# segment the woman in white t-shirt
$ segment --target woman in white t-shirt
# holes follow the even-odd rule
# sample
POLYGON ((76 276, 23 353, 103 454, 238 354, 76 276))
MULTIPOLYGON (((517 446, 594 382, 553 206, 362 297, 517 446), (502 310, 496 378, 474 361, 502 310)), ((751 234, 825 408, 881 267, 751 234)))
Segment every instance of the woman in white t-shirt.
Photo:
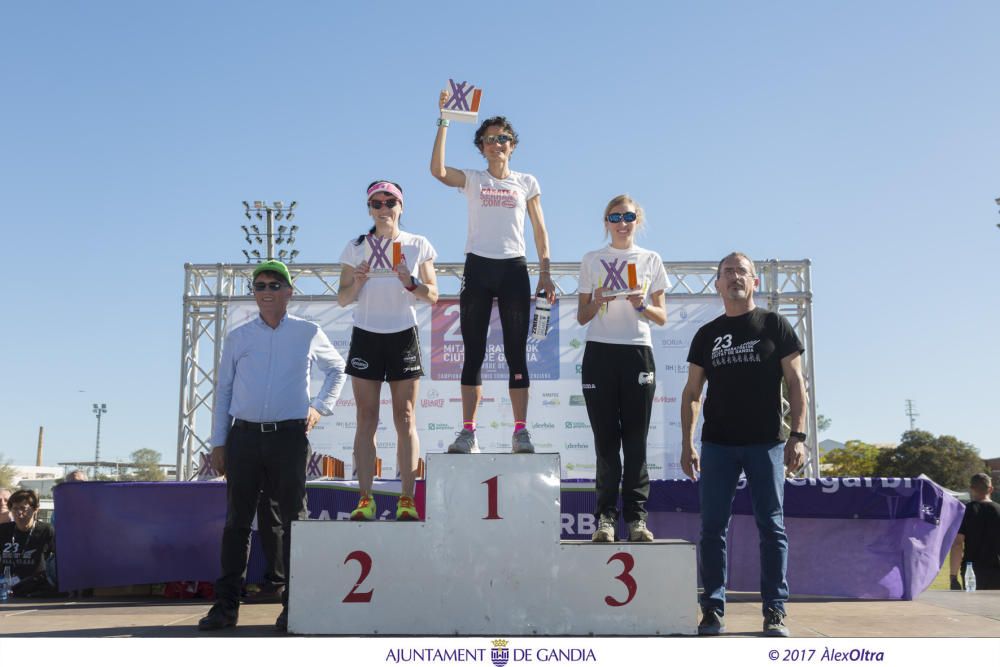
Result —
MULTIPOLYGON (((460 188, 466 197, 468 206, 468 233, 465 250, 466 256, 460 300, 460 319, 464 350, 461 390, 463 413, 463 427, 448 453, 475 453, 479 451, 475 430, 477 409, 482 395, 481 367, 485 358, 488 331, 494 297, 497 302, 509 375, 508 382, 515 426, 512 438, 512 452, 531 454, 534 450, 526 427, 529 380, 526 353, 532 295, 525 256, 524 221, 526 213, 531 222, 540 268, 536 294, 544 293, 552 304, 555 300, 555 289, 551 279, 548 241, 537 180, 529 174, 512 171, 509 164, 519 138, 507 118, 499 116, 485 120, 475 134, 474 143, 487 162, 487 170, 458 169, 445 165, 445 148, 448 120, 440 117, 431 160, 431 174, 445 185, 460 188)), ((442 92, 442 107, 447 96, 442 92)))
POLYGON ((397 505, 396 520, 419 520, 413 500, 419 453, 419 444, 414 413, 422 367, 415 306, 417 299, 433 304, 438 298, 434 265, 436 252, 426 238, 400 230, 400 219, 403 208, 403 194, 400 185, 387 181, 374 181, 367 189, 368 209, 374 223, 370 230, 349 242, 340 257, 341 271, 338 301, 342 307, 357 302, 353 315, 354 323, 346 372, 352 376, 352 386, 357 408, 357 424, 354 442, 355 463, 361 495, 360 502, 351 515, 351 520, 373 520, 376 516, 375 502, 371 495, 375 469, 376 449, 375 437, 378 425, 381 387, 383 382, 389 382, 397 440, 397 456, 402 493, 397 505))
POLYGON ((645 222, 642 208, 626 194, 611 199, 605 209, 604 224, 611 241, 606 247, 587 253, 582 260, 579 287, 578 322, 587 326, 586 344, 582 366, 582 388, 594 436, 596 457, 597 527, 592 541, 614 542, 620 482, 624 518, 628 526, 630 541, 651 541, 654 537, 646 525, 649 479, 646 463, 646 444, 655 390, 655 378, 650 323, 661 325, 666 323, 665 292, 669 285, 661 258, 657 253, 640 247, 634 243, 636 230, 645 222))

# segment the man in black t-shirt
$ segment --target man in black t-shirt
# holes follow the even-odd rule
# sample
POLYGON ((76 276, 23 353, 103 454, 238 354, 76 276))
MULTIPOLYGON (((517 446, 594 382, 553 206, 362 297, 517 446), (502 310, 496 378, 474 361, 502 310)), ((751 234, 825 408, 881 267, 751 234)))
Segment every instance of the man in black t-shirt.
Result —
POLYGON ((715 286, 724 303, 725 314, 701 327, 694 337, 688 357, 689 373, 681 404, 682 438, 681 467, 693 481, 700 475, 699 492, 701 514, 700 573, 704 590, 700 600, 704 616, 698 626, 699 635, 717 635, 724 631, 726 576, 726 538, 732 511, 732 503, 741 473, 746 473, 760 539, 761 596, 763 601, 764 633, 769 636, 790 636, 783 621, 788 593, 786 577, 788 548, 783 519, 784 467, 795 472, 805 464, 806 389, 801 369, 802 344, 785 318, 755 306, 753 292, 760 285, 753 263, 745 254, 733 252, 719 263, 715 286), (786 442, 782 436, 781 382, 784 378, 788 387, 791 432, 786 442), (694 445, 694 433, 706 380, 708 384, 700 455, 694 445))
POLYGON ((958 575, 962 565, 967 562, 972 564, 977 590, 1000 590, 1000 505, 990 500, 993 489, 991 477, 984 473, 975 473, 970 482, 970 501, 966 506, 963 519, 950 553, 950 565, 952 584, 952 589, 968 588, 968 581, 964 582, 964 586, 958 584, 958 575))
POLYGON ((54 531, 51 525, 35 520, 39 504, 38 495, 31 489, 14 491, 8 502, 14 521, 0 524, 0 578, 9 567, 13 596, 24 597, 53 594, 57 591, 48 580, 46 572, 47 561, 54 553, 55 546, 54 531))

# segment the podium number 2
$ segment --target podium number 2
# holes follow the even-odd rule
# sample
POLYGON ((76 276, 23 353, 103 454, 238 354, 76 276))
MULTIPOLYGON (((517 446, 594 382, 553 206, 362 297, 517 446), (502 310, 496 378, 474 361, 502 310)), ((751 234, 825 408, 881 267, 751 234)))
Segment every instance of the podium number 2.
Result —
POLYGON ((633 599, 637 591, 637 583, 630 573, 634 567, 634 560, 631 554, 624 552, 619 552, 611 556, 607 562, 608 564, 616 560, 621 562, 622 566, 622 572, 614 578, 622 582, 625 586, 629 596, 623 601, 619 601, 609 595, 605 597, 605 603, 610 606, 614 607, 618 607, 626 605, 633 599))
POLYGON ((487 516, 483 517, 484 520, 498 520, 503 518, 498 513, 498 484, 499 476, 495 476, 481 483, 487 485, 488 501, 487 516))
POLYGON ((372 567, 372 560, 369 554, 361 550, 357 550, 350 553, 345 559, 344 564, 351 560, 357 561, 361 566, 361 573, 353 588, 343 600, 344 603, 370 603, 373 595, 373 589, 363 593, 357 592, 358 587, 362 584, 369 574, 372 567))

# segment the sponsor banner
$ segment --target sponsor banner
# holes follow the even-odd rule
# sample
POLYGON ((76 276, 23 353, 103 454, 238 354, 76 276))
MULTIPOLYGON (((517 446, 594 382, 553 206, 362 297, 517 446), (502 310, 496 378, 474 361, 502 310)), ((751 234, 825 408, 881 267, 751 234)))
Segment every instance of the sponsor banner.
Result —
MULTIPOLYGON (((576 322, 576 299, 567 297, 552 306, 550 334, 542 341, 529 341, 527 351, 530 381, 528 424, 537 452, 560 452, 564 477, 594 478, 595 454, 581 381, 586 329, 576 322)), ((679 398, 687 377, 687 354, 692 337, 699 327, 723 312, 716 296, 667 303, 668 321, 664 327, 652 326, 653 355, 657 366, 651 379, 656 385, 647 456, 651 478, 674 479, 682 477, 678 462, 680 453, 679 398)), ((458 299, 448 298, 432 306, 419 304, 417 310, 422 359, 426 374, 421 380, 415 415, 422 454, 446 451, 462 424, 460 377, 464 360, 458 299)), ((482 369, 483 395, 477 418, 477 437, 484 452, 510 452, 513 418, 508 389, 508 374, 498 313, 494 307, 487 339, 487 355, 482 369)), ((344 460, 346 477, 353 478, 353 444, 356 426, 356 406, 350 381, 346 383, 333 415, 323 418, 309 437, 313 451, 344 460)), ((320 324, 336 348, 347 359, 353 325, 353 307, 344 308, 334 304, 291 301, 289 313, 320 324)), ((398 475, 389 386, 384 384, 380 400, 381 420, 376 434, 377 452, 382 461, 382 478, 393 479, 398 475)), ((255 303, 230 304, 226 332, 258 316, 255 303)), ((322 380, 318 373, 311 380, 314 393, 321 386, 322 380)))

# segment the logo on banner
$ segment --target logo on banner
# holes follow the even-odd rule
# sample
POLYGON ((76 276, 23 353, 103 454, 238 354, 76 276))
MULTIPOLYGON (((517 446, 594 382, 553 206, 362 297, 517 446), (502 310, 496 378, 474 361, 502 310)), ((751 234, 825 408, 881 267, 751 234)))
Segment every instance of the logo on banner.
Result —
POLYGON ((508 640, 496 639, 491 642, 493 646, 491 650, 491 660, 495 667, 505 667, 509 659, 508 640))
MULTIPOLYGON (((461 331, 459 299, 441 299, 431 307, 431 350, 430 373, 432 381, 445 381, 460 380, 465 357, 461 331)), ((554 326, 546 338, 539 341, 529 341, 526 348, 529 378, 533 381, 546 380, 558 380, 560 376, 560 353, 559 326, 554 326)), ((507 382, 510 378, 510 369, 507 362, 498 310, 494 307, 491 312, 487 335, 486 352, 481 369, 482 381, 500 381, 507 382)), ((552 306, 551 318, 554 323, 559 321, 559 301, 552 306)))
MULTIPOLYGON (((572 394, 574 395, 570 395, 569 402, 569 406, 586 406, 585 398, 582 394, 580 395, 572 394)), ((593 385, 590 386, 593 388, 593 385)))

